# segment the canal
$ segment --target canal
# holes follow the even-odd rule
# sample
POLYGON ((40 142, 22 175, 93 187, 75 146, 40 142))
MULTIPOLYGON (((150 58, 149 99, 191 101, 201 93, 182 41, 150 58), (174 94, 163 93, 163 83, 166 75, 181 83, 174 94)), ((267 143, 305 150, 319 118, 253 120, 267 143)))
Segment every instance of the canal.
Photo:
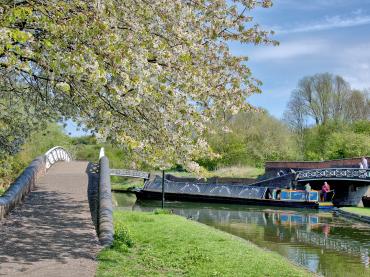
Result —
MULTIPOLYGON (((166 208, 171 209, 174 213, 192 220, 195 220, 252 242, 259 246, 279 253, 295 263, 303 266, 314 272, 328 277, 341 276, 370 276, 369 262, 370 240, 370 229, 369 225, 345 219, 334 215, 330 212, 320 212, 313 210, 273 208, 269 207, 199 203, 181 202, 166 202, 166 208)), ((115 209, 142 211, 150 211, 161 206, 161 201, 136 201, 135 194, 113 193, 115 209)))

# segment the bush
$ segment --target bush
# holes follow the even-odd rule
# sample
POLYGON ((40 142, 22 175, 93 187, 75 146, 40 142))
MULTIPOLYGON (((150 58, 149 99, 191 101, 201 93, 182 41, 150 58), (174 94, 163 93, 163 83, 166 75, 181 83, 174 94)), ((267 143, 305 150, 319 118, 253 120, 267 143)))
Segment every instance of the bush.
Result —
POLYGON ((296 158, 298 152, 296 143, 292 134, 285 124, 271 116, 266 112, 247 112, 240 113, 232 117, 227 125, 231 132, 225 132, 220 128, 218 123, 212 127, 216 130, 215 134, 208 135, 208 141, 213 151, 220 155, 220 158, 213 160, 206 159, 200 160, 200 164, 210 170, 214 170, 220 167, 235 166, 246 166, 263 167, 266 160, 290 160, 296 158))
POLYGON ((368 120, 361 120, 353 123, 352 128, 353 131, 358 134, 364 134, 370 136, 370 121, 368 120))
POLYGON ((347 124, 343 122, 333 122, 335 121, 322 125, 316 126, 305 131, 304 142, 305 140, 305 159, 310 160, 315 160, 338 159, 363 156, 369 155, 370 135, 370 122, 361 121, 355 122, 352 124, 347 124))
POLYGON ((130 233, 126 226, 121 222, 119 221, 115 223, 114 230, 114 240, 112 246, 115 249, 125 252, 131 247, 134 245, 134 241, 131 237, 130 233))
POLYGON ((153 213, 157 215, 164 214, 171 214, 173 213, 172 210, 166 209, 162 209, 158 208, 154 210, 153 213))
POLYGON ((357 134, 353 132, 334 132, 328 137, 326 145, 325 158, 330 159, 334 159, 354 157, 358 157, 366 155, 369 153, 370 139, 369 135, 361 134, 357 134))

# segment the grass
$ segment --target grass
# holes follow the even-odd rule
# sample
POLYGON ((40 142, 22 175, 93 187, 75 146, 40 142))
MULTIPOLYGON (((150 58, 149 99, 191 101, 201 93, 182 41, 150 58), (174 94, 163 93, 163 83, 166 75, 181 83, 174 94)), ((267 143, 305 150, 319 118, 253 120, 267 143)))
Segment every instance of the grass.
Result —
MULTIPOLYGON (((220 168, 214 171, 208 171, 206 177, 210 178, 211 177, 223 177, 244 178, 256 178, 260 175, 264 174, 264 169, 262 168, 258 168, 246 166, 229 166, 231 167, 226 167, 220 168)), ((170 171, 166 172, 166 174, 171 174, 180 177, 200 177, 188 172, 170 171)))
POLYGON ((114 276, 250 276, 313 276, 310 272, 291 263, 286 259, 278 254, 264 250, 249 242, 202 224, 174 215, 159 211, 152 213, 129 212, 123 211, 114 211, 115 231, 115 241, 113 247, 101 251, 98 256, 98 262, 97 277, 114 276))
POLYGON ((341 209, 341 210, 352 213, 360 215, 369 216, 370 216, 370 208, 360 207, 344 207, 339 209, 341 209))
MULTIPOLYGON (((200 177, 190 172, 182 171, 166 171, 165 174, 169 174, 179 177, 200 177)), ((160 176, 162 176, 162 173, 160 172, 156 172, 154 173, 160 176)))
POLYGON ((132 178, 125 178, 113 176, 111 178, 111 186, 112 190, 119 191, 126 191, 131 188, 136 187, 143 187, 144 183, 142 179, 132 178))
POLYGON ((143 187, 143 182, 141 181, 133 183, 113 183, 111 184, 111 188, 112 190, 121 191, 126 191, 130 189, 131 188, 136 187, 140 188, 143 187))
POLYGON ((0 196, 1 196, 5 193, 6 189, 1 187, 0 188, 0 196))
POLYGON ((213 176, 225 177, 246 178, 256 178, 260 175, 264 174, 264 170, 263 168, 259 168, 244 166, 231 166, 229 167, 221 168, 214 171, 211 173, 215 175, 213 176))

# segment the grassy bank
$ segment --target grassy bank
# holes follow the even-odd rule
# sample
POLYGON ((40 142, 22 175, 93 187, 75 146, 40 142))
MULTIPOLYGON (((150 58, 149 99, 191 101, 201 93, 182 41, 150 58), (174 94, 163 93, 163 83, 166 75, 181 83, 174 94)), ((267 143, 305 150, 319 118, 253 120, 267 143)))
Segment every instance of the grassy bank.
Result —
POLYGON ((258 168, 247 166, 229 166, 231 167, 226 167, 220 168, 214 171, 212 171, 212 175, 214 176, 225 177, 246 178, 256 178, 260 175, 262 175, 265 173, 264 168, 258 168))
MULTIPOLYGON (((256 178, 260 175, 264 175, 264 170, 263 168, 259 168, 247 166, 230 166, 228 167, 223 167, 213 171, 207 171, 206 173, 206 177, 210 178, 211 177, 223 177, 244 178, 256 178)), ((187 172, 171 171, 166 171, 166 174, 171 174, 180 177, 200 177, 198 176, 197 176, 192 173, 187 172)))
POLYGON ((309 272, 294 265, 280 255, 262 249, 246 241, 199 223, 174 215, 115 211, 114 218, 117 238, 113 248, 102 250, 98 257, 99 262, 97 276, 312 276, 309 272))
POLYGON ((341 209, 341 210, 359 215, 370 216, 370 208, 354 207, 344 207, 339 209, 341 209))
POLYGON ((143 187, 144 183, 142 179, 132 178, 113 177, 111 177, 111 186, 112 190, 119 191, 126 191, 131 188, 136 187, 143 187))

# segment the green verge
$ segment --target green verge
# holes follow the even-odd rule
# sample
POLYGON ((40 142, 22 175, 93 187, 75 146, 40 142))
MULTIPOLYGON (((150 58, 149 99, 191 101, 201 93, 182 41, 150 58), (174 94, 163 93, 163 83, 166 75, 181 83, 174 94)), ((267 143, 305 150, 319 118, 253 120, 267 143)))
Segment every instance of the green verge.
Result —
POLYGON ((145 185, 144 184, 143 180, 139 179, 131 178, 121 178, 113 176, 112 178, 111 176, 111 186, 112 190, 119 191, 128 191, 129 189, 134 187, 141 188, 145 185))
POLYGON ((370 208, 360 207, 344 207, 339 209, 341 209, 341 210, 359 215, 370 216, 370 208))
MULTIPOLYGON (((204 176, 208 178, 215 177, 222 177, 243 178, 256 178, 261 175, 263 175, 265 172, 264 168, 259 168, 248 166, 229 166, 227 167, 223 167, 213 171, 206 171, 206 176, 204 176)), ((170 174, 174 175, 178 177, 200 177, 190 172, 182 171, 183 172, 175 171, 166 171, 166 174, 170 174)), ((156 173, 159 175, 162 173, 158 172, 156 173)))
POLYGON ((137 183, 133 185, 131 184, 112 183, 111 185, 111 189, 115 191, 121 191, 125 192, 134 187, 138 187, 139 188, 143 187, 143 184, 137 183))
POLYGON ((103 249, 98 256, 98 262, 97 277, 106 276, 280 276, 312 276, 313 274, 295 265, 276 253, 264 250, 249 242, 202 224, 178 216, 157 211, 153 213, 147 213, 120 211, 114 211, 115 241, 112 248, 103 249))

